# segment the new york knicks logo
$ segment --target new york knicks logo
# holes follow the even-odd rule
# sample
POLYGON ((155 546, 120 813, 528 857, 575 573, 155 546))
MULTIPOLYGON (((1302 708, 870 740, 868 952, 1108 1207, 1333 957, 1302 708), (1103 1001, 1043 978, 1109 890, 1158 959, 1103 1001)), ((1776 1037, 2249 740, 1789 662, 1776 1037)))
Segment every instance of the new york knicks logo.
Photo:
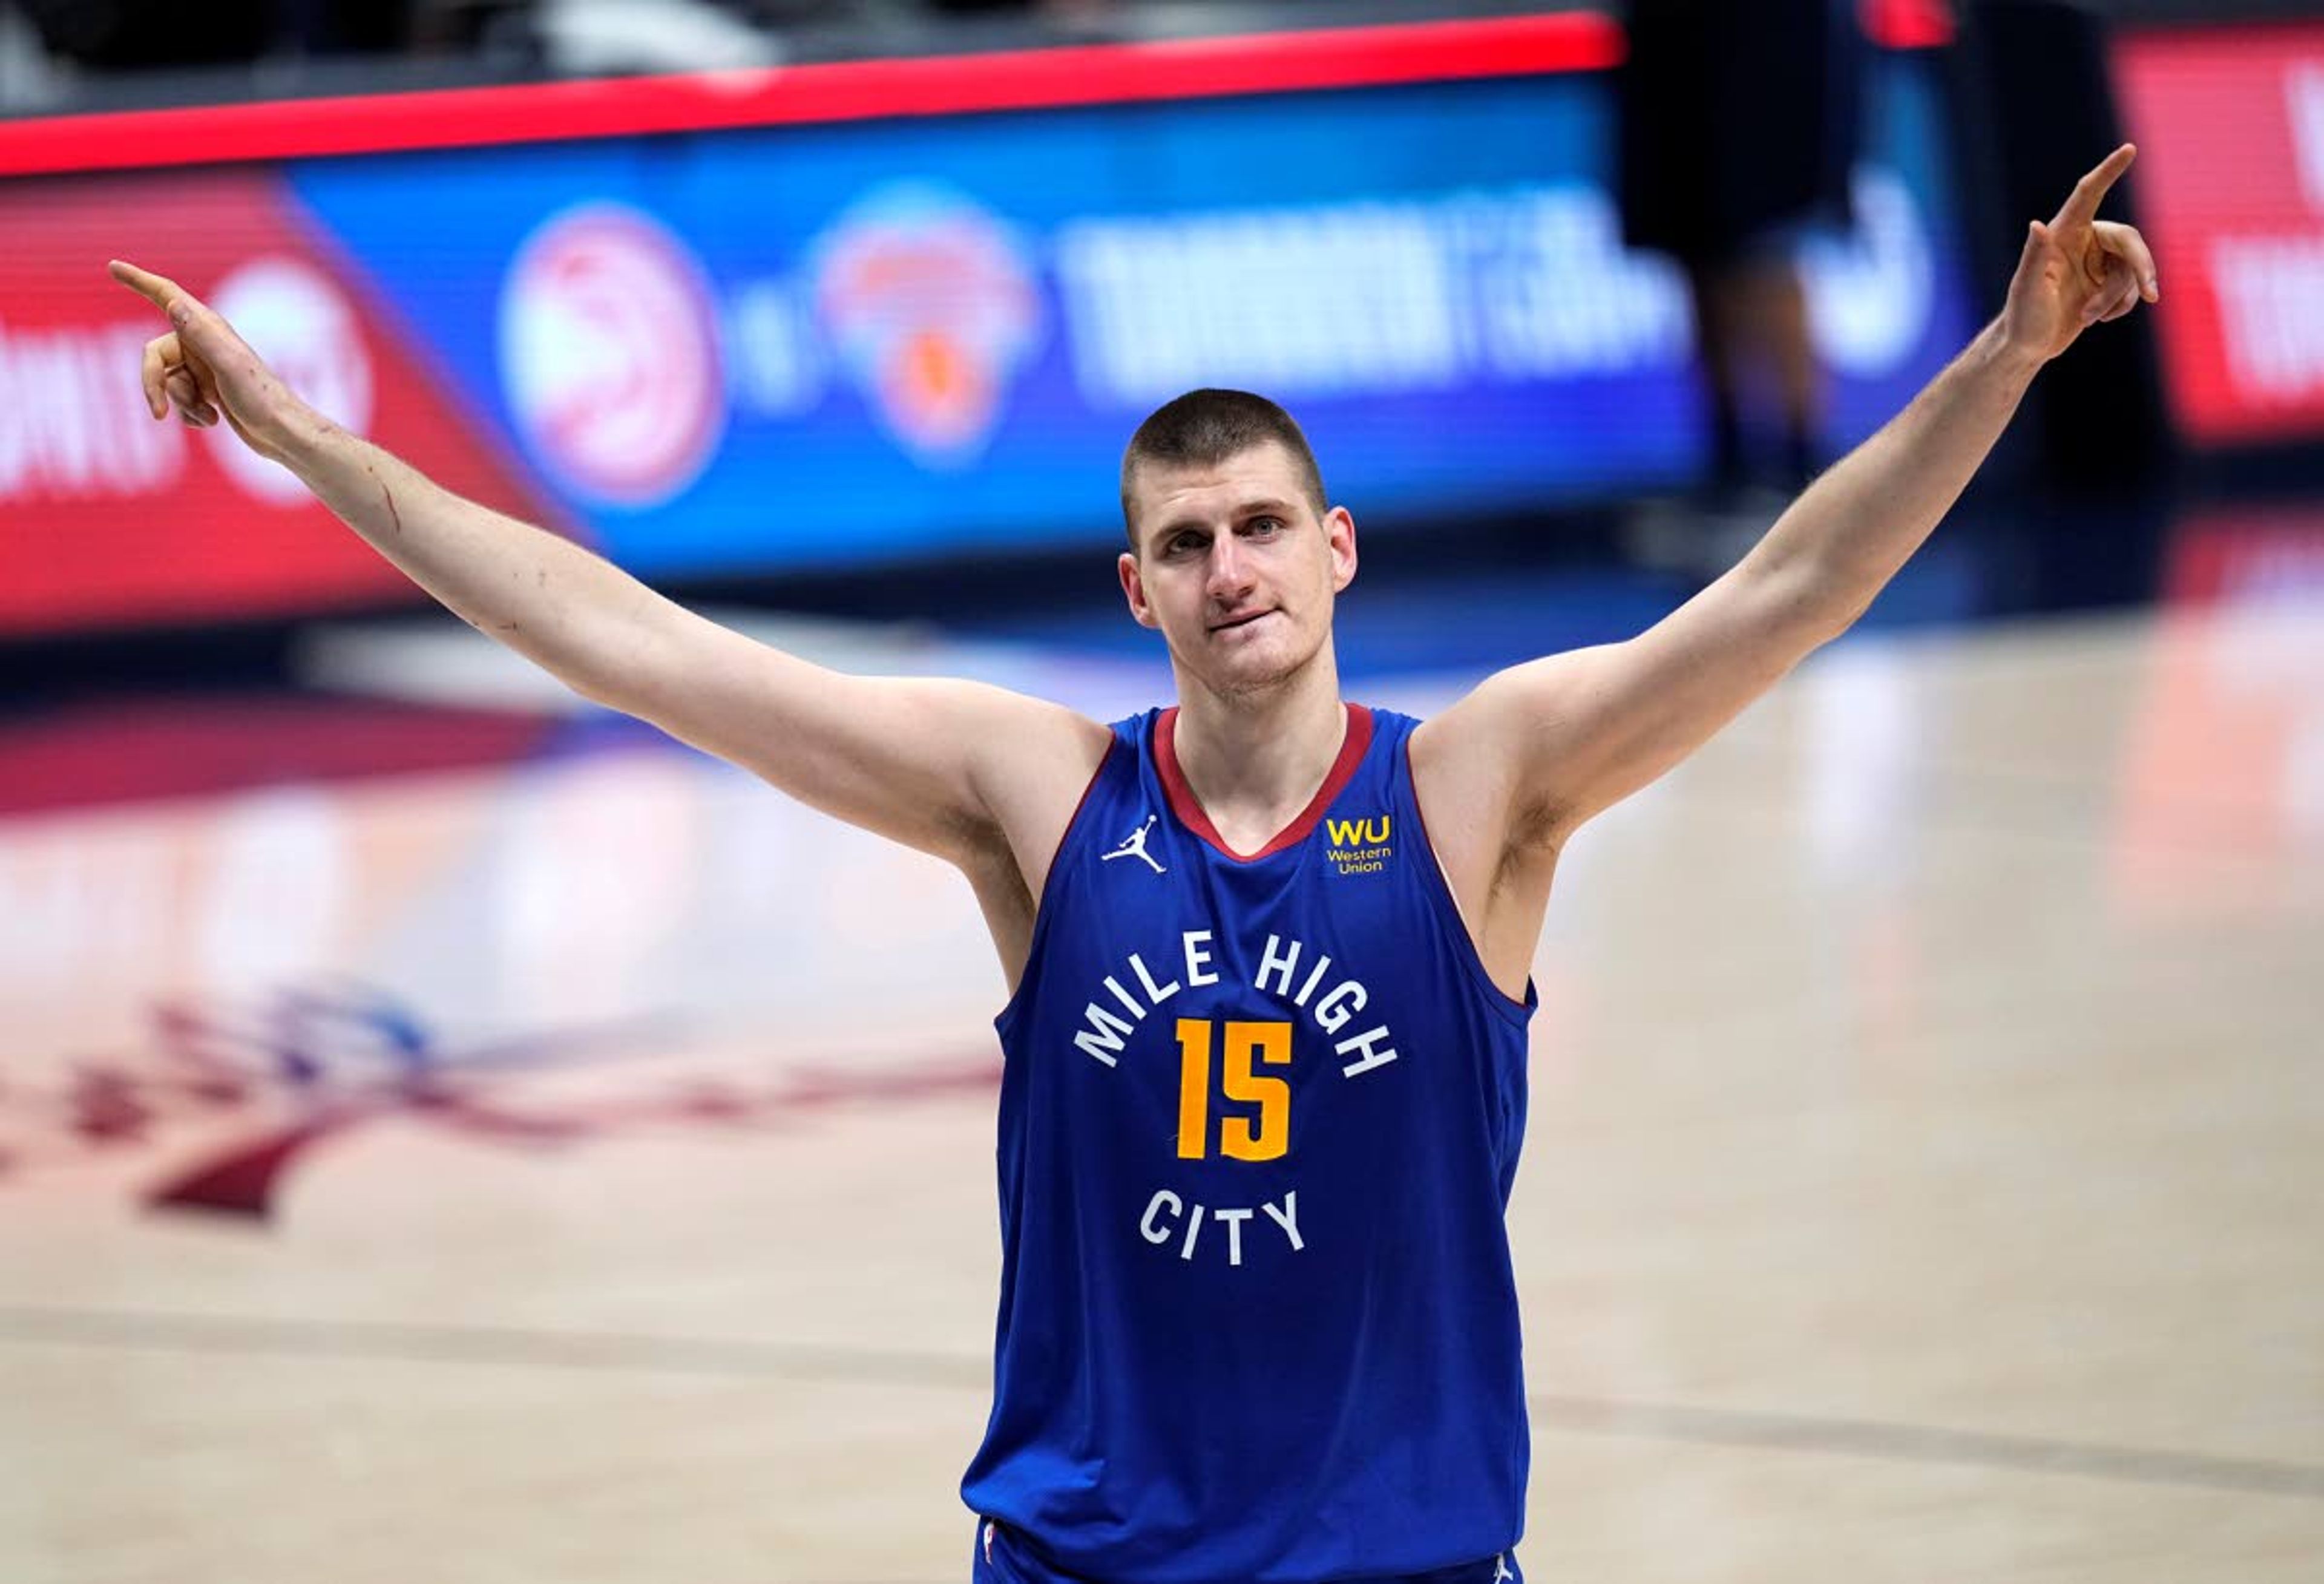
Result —
POLYGON ((1007 383, 1034 346, 1039 327, 1040 300, 1025 250, 1003 223, 963 196, 935 184, 908 181, 875 189, 836 219, 817 244, 812 273, 816 310, 849 377, 865 393, 882 425, 923 465, 949 468, 973 462, 996 425, 1007 383))
POLYGON ((1361 819, 1327 819, 1325 824, 1331 860, 1338 873, 1348 875, 1380 872, 1393 854, 1390 815, 1383 815, 1361 819))

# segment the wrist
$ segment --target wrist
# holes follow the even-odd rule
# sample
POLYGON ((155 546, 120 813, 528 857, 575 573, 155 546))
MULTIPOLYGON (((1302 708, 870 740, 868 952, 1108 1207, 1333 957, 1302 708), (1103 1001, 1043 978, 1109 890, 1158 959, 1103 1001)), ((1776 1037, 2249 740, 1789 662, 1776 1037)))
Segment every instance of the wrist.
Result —
POLYGON ((345 442, 349 432, 302 401, 292 401, 286 410, 258 437, 283 465, 304 476, 309 467, 324 460, 335 442, 345 442))
POLYGON ((2047 348, 2023 345, 2010 335, 2004 318, 1997 318, 1987 324, 1971 345, 1971 353, 2000 376, 2015 381, 2021 389, 2029 384, 2048 360, 2047 348))

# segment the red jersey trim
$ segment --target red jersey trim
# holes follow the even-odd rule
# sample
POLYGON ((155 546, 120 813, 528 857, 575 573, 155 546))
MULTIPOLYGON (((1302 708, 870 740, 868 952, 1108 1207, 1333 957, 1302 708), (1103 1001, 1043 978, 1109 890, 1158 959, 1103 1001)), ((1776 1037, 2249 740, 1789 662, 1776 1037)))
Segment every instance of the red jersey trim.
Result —
POLYGON ((1339 754, 1311 801, 1295 819, 1259 851, 1246 855, 1228 847, 1187 784, 1175 752, 1175 723, 1179 711, 1173 705, 1162 711, 1154 733, 1154 760, 1172 811, 1187 829, 1222 854, 1238 862, 1256 862, 1305 840, 1356 772, 1370 743, 1374 729, 1373 714, 1366 705, 1345 704, 1346 727, 1339 754))

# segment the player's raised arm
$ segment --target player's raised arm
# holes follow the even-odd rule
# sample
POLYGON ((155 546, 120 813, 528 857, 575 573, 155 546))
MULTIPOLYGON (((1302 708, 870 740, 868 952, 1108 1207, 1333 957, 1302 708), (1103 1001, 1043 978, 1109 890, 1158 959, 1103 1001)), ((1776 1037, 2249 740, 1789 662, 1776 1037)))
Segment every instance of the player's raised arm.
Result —
POLYGON ((1654 628, 1632 640, 1544 658, 1497 675, 1438 720, 1434 751, 1467 779, 1499 785, 1512 839, 1549 842, 1678 763, 1816 648, 1848 629, 1934 529, 2006 428, 2036 372, 2090 327, 2158 299, 2153 258, 2135 229, 2096 218, 2101 198, 2132 163, 2135 150, 2126 143, 2082 180, 2052 220, 2032 224, 2001 314, 1894 419, 1806 490, 1738 565, 1654 628))
POLYGON ((594 554, 554 534, 456 496, 392 455, 328 421, 292 392, 222 318, 171 281, 116 260, 113 277, 155 304, 172 327, 145 347, 142 382, 155 419, 175 412, 195 428, 226 422, 254 450, 289 467, 340 518, 433 596, 481 631, 532 659, 586 698, 650 721, 684 740, 747 767, 816 807, 893 839, 958 861, 988 860, 1011 815, 1026 776, 1050 776, 1077 790, 1103 751, 1106 730, 1054 705, 959 680, 862 678, 833 672, 754 641, 686 610, 594 554))

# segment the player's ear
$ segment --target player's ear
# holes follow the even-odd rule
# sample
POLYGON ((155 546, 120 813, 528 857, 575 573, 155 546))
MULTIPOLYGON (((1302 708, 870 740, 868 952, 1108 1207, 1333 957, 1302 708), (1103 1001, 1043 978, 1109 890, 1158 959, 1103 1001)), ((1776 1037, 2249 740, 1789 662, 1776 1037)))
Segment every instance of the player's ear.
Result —
POLYGON ((1333 585, 1335 592, 1343 591, 1354 578, 1358 564, 1355 528, 1351 515, 1346 508, 1334 506, 1325 515, 1322 521, 1333 563, 1333 585))
POLYGON ((1118 558, 1118 574, 1127 603, 1134 619, 1142 626, 1154 629, 1157 624, 1146 596, 1138 556, 1124 550, 1118 558))

